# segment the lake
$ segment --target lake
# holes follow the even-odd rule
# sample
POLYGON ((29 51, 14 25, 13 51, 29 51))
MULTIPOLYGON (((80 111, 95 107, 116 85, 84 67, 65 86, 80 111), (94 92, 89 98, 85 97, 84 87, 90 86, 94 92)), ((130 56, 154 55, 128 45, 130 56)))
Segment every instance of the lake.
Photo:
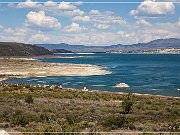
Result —
POLYGON ((63 85, 63 87, 81 88, 86 87, 89 89, 104 91, 128 92, 130 91, 135 93, 160 95, 180 97, 180 55, 176 54, 105 54, 101 53, 91 54, 84 54, 78 53, 80 54, 57 54, 55 55, 72 56, 82 56, 84 57, 72 58, 49 58, 39 59, 40 61, 47 62, 65 63, 86 64, 92 64, 102 66, 104 66, 106 70, 108 70, 113 73, 108 75, 92 76, 88 76, 66 77, 44 77, 36 78, 38 77, 31 78, 13 79, 9 79, 8 82, 24 83, 37 84, 50 84, 63 85), (129 85, 129 88, 120 89, 113 87, 119 83, 125 83, 129 85))

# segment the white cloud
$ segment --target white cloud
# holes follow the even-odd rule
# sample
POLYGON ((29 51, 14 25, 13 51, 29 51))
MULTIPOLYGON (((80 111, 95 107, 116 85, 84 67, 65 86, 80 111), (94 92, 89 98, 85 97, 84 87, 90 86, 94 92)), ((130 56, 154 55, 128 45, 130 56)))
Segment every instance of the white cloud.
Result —
POLYGON ((70 16, 83 15, 84 13, 85 12, 79 9, 74 9, 76 10, 65 11, 61 11, 61 13, 60 14, 64 16, 70 16))
POLYGON ((30 0, 26 0, 26 2, 21 2, 17 4, 12 3, 8 4, 9 7, 18 8, 36 8, 40 10, 40 11, 44 11, 50 13, 54 15, 68 16, 83 15, 84 13, 85 12, 81 10, 76 7, 83 5, 82 4, 82 2, 78 1, 80 2, 73 3, 69 2, 65 2, 63 1, 58 3, 53 1, 54 0, 49 0, 45 2, 43 3, 45 4, 41 4, 38 2, 30 0))
POLYGON ((79 27, 81 26, 77 23, 72 22, 72 24, 71 25, 64 28, 64 31, 67 32, 81 32, 85 30, 87 30, 87 28, 83 27, 79 27))
POLYGON ((36 33, 38 34, 33 34, 29 40, 29 42, 34 43, 46 43, 50 41, 50 37, 49 37, 46 35, 42 33, 36 33))
POLYGON ((14 32, 12 28, 7 28, 3 30, 5 31, 3 32, 8 33, 13 33, 14 32))
POLYGON ((44 11, 34 12, 33 11, 29 12, 26 16, 28 25, 41 28, 47 29, 51 29, 60 28, 61 26, 60 22, 55 18, 50 16, 46 16, 44 11))
POLYGON ((148 29, 141 31, 143 32, 142 37, 143 42, 147 42, 157 39, 161 39, 170 38, 174 36, 172 32, 167 30, 160 29, 156 29, 152 28, 153 29, 148 29))
POLYGON ((24 38, 29 34, 30 30, 26 27, 19 27, 21 28, 17 28, 17 29, 13 31, 16 31, 12 34, 16 37, 24 37, 24 38))
POLYGON ((43 4, 45 5, 43 6, 48 7, 57 7, 57 3, 52 1, 53 0, 49 0, 43 4))
POLYGON ((150 23, 143 19, 139 19, 141 20, 136 21, 136 24, 142 26, 151 26, 151 23, 150 23))
POLYGON ((132 10, 130 11, 130 15, 137 16, 155 17, 157 17, 169 14, 173 14, 174 12, 175 7, 173 3, 174 2, 157 2, 154 0, 146 0, 140 4, 137 8, 136 10, 132 10))
MULTIPOLYGON (((124 41, 124 36, 118 35, 117 33, 109 32, 92 32, 94 33, 84 34, 79 33, 77 34, 68 34, 68 37, 64 38, 62 39, 64 43, 65 42, 69 44, 75 44, 92 45, 99 45, 97 46, 108 45, 118 44, 120 43, 124 44, 137 43, 135 38, 125 38, 125 39, 124 41), (63 40, 64 39, 66 40, 63 40)), ((56 37, 59 39, 61 38, 56 37)))
POLYGON ((62 16, 67 17, 83 15, 84 13, 85 12, 81 10, 76 7, 81 5, 81 2, 74 3, 64 2, 60 2, 58 5, 56 2, 50 1, 48 1, 44 3, 44 5, 43 10, 50 13, 58 16, 62 16))
POLYGON ((136 27, 137 26, 136 22, 131 24, 128 25, 130 25, 128 30, 126 29, 123 30, 118 28, 113 32, 104 31, 106 32, 96 31, 88 31, 88 34, 82 31, 88 30, 86 29, 88 28, 84 27, 83 27, 76 23, 72 23, 70 26, 63 28, 64 32, 70 32, 67 34, 68 33, 64 33, 48 34, 48 35, 33 29, 33 31, 31 28, 27 27, 23 27, 9 30, 10 33, 7 33, 3 31, 0 31, 0 40, 3 41, 21 42, 28 43, 59 43, 63 42, 71 44, 75 44, 94 45, 102 45, 123 44, 127 45, 128 44, 132 44, 140 42, 149 42, 149 41, 161 38, 179 38, 180 36, 180 26, 178 26, 179 20, 175 21, 177 22, 169 23, 152 23, 151 26, 146 27, 142 25, 140 28, 140 26, 136 27))
POLYGON ((79 21, 86 22, 90 22, 90 17, 88 16, 75 16, 75 17, 71 19, 74 21, 79 21))
POLYGON ((71 3, 62 1, 58 6, 59 9, 68 10, 72 10, 76 9, 76 6, 72 5, 71 3))
POLYGON ((127 23, 125 22, 127 21, 119 16, 115 16, 111 15, 113 14, 113 12, 107 11, 101 12, 98 10, 91 10, 89 13, 89 15, 83 16, 76 16, 71 20, 76 21, 87 22, 91 22, 97 24, 96 27, 97 25, 99 29, 105 29, 109 27, 111 24, 111 26, 114 25, 119 25, 127 23))
POLYGON ((89 17, 91 20, 91 22, 94 22, 98 24, 98 23, 101 24, 118 25, 125 24, 126 22, 126 20, 119 16, 115 16, 114 17, 113 12, 109 11, 104 11, 102 12, 98 10, 91 10, 89 13, 89 17))
POLYGON ((169 23, 152 23, 151 26, 145 26, 141 25, 141 27, 130 27, 131 31, 134 31, 139 39, 140 42, 148 42, 152 40, 158 39, 171 38, 179 38, 180 36, 180 32, 179 34, 180 28, 177 24, 178 20, 177 22, 169 23))
POLYGON ((27 1, 23 2, 17 4, 17 8, 38 8, 42 6, 42 5, 37 2, 35 2, 31 0, 25 0, 27 1))
POLYGON ((122 39, 120 40, 126 41, 126 45, 129 41, 129 43, 138 43, 138 38, 136 33, 134 32, 118 31, 120 32, 118 32, 116 33, 120 36, 118 37, 122 39))
POLYGON ((110 25, 104 24, 95 24, 95 26, 94 24, 95 28, 102 29, 106 29, 110 27, 110 25))
POLYGON ((129 29, 130 30, 125 30, 123 31, 119 29, 119 31, 117 32, 102 32, 98 31, 86 34, 82 33, 74 34, 71 33, 66 36, 66 40, 62 41, 71 44, 75 44, 94 45, 99 45, 97 46, 104 45, 123 44, 127 45, 129 44, 133 44, 141 42, 148 42, 152 40, 163 38, 179 38, 180 36, 180 32, 179 34, 180 28, 180 26, 177 30, 177 26, 176 28, 175 23, 156 23, 148 27, 133 27, 136 26, 136 23, 133 23, 129 29))
MULTIPOLYGON (((63 42, 73 44, 98 45, 109 45, 121 43, 122 44, 131 44, 139 42, 147 42, 155 39, 162 38, 180 38, 180 19, 174 22, 164 23, 156 23, 153 21, 147 22, 148 18, 139 17, 137 21, 132 23, 128 23, 125 19, 120 16, 115 15, 112 11, 106 11, 92 10, 88 12, 83 11, 77 7, 83 3, 70 3, 62 2, 60 8, 58 3, 49 0, 40 7, 34 11, 29 12, 26 16, 26 22, 24 27, 20 28, 1 28, 0 35, 0 41, 5 39, 11 41, 30 43, 58 43, 63 42), (53 33, 48 33, 48 30, 54 30, 61 27, 61 23, 54 16, 58 16, 70 17, 67 19, 73 22, 68 26, 64 27, 62 31, 50 31, 53 33), (81 26, 82 23, 85 26, 81 26)), ((144 16, 153 17, 162 16, 168 14, 173 14, 174 10, 173 4, 161 5, 154 1, 150 0, 149 3, 156 3, 154 4, 143 4, 141 3, 137 9, 131 11, 131 14, 135 16, 144 16)), ((39 7, 30 5, 32 6, 29 7, 39 7)))
POLYGON ((24 27, 12 28, 8 27, 10 28, 5 28, 4 31, 0 31, 0 40, 6 42, 6 41, 9 42, 21 42, 25 43, 27 42, 26 37, 29 37, 30 31, 28 31, 28 29, 24 27))
POLYGON ((132 10, 128 13, 133 16, 135 15, 138 15, 139 11, 138 13, 138 10, 132 10))
POLYGON ((91 17, 92 21, 97 23, 106 24, 114 25, 115 24, 120 24, 118 25, 122 24, 126 24, 126 20, 125 20, 119 16, 109 16, 104 15, 100 16, 97 16, 99 17, 95 16, 91 17))
POLYGON ((0 30, 0 39, 1 41, 10 42, 15 42, 30 43, 30 44, 33 43, 44 43, 49 41, 51 39, 48 36, 41 32, 34 30, 31 29, 25 26, 20 26, 22 27, 13 28, 15 29, 11 28, 6 28, 6 32, 2 31, 2 33, 0 30))
POLYGON ((98 10, 92 10, 88 13, 91 15, 101 15, 101 12, 98 10))

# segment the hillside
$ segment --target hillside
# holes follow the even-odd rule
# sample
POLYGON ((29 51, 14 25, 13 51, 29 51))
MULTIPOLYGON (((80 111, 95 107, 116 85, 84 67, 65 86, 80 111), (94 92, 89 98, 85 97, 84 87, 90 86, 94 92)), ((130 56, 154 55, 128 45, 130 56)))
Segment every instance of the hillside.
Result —
POLYGON ((52 55, 53 53, 48 50, 44 48, 39 46, 35 46, 33 45, 20 43, 6 42, 0 42, 0 56, 35 56, 48 55, 52 55))
POLYGON ((145 50, 162 49, 172 49, 170 48, 180 49, 180 39, 171 38, 169 39, 160 39, 156 40, 146 43, 141 43, 129 45, 124 45, 120 44, 107 46, 95 46, 77 45, 71 45, 63 43, 57 44, 37 44, 37 46, 41 46, 46 48, 50 50, 57 49, 63 49, 74 52, 105 52, 113 50, 145 50))

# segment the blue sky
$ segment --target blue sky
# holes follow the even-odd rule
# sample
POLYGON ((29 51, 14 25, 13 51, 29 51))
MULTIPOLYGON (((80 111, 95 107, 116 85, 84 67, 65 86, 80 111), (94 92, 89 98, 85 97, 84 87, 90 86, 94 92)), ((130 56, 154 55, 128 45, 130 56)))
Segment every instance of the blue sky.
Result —
POLYGON ((146 1, 138 0, 132 0, 128 2, 124 0, 113 0, 114 4, 107 0, 92 1, 83 0, 79 1, 71 0, 66 1, 50 0, 0 0, 0 40, 3 41, 22 42, 27 43, 62 43, 92 45, 101 45, 124 44, 130 44, 142 42, 148 42, 152 40, 163 38, 180 38, 180 0, 144 0, 146 1))

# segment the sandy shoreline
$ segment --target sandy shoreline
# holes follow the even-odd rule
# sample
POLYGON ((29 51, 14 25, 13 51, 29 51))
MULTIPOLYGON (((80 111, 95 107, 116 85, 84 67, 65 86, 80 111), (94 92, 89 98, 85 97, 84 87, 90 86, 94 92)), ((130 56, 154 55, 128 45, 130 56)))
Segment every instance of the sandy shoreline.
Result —
POLYGON ((38 77, 55 76, 83 76, 102 75, 110 74, 112 73, 104 69, 104 67, 94 65, 86 64, 73 64, 55 63, 39 62, 37 59, 33 58, 0 58, 0 80, 11 77, 16 78, 38 77))

